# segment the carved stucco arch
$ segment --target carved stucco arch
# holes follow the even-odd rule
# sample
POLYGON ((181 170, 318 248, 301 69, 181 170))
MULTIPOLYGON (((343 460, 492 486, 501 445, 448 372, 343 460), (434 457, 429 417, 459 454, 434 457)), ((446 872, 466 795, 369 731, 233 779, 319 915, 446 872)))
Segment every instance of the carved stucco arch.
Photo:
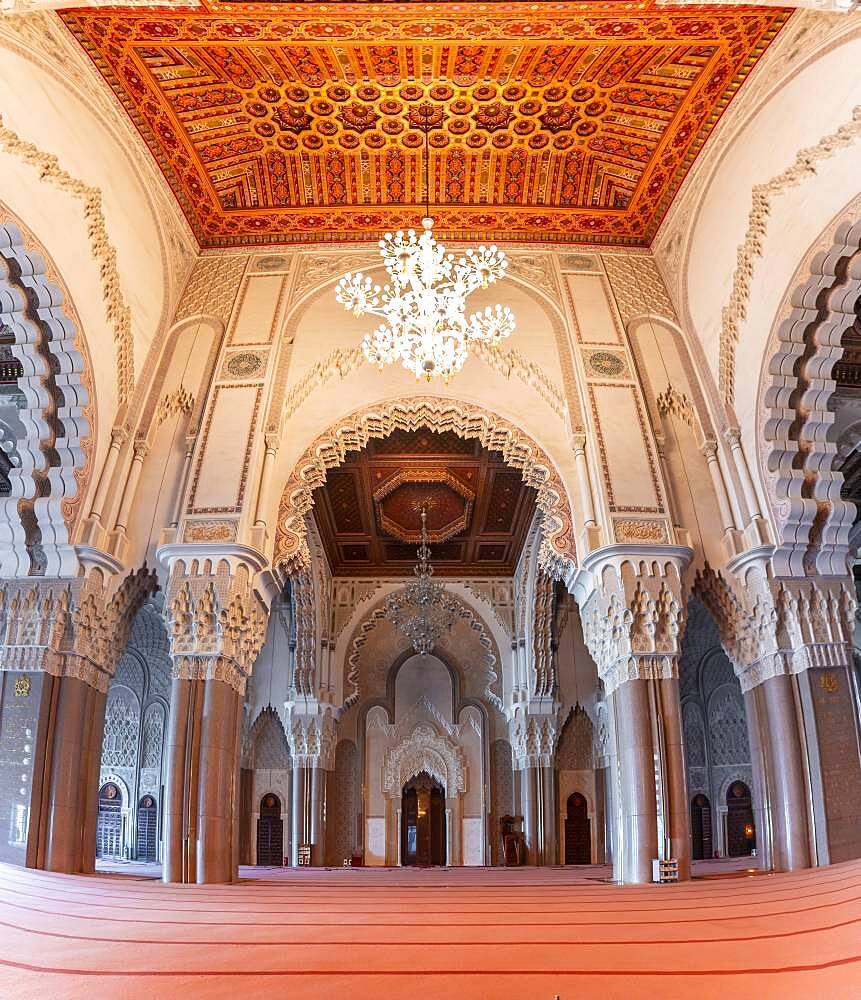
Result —
MULTIPOLYGON (((83 495, 91 472, 94 414, 90 367, 80 323, 50 259, 32 235, 14 220, 0 226, 0 325, 14 338, 8 349, 23 369, 16 386, 21 399, 19 436, 15 444, 20 463, 9 472, 11 495, 2 500, 3 517, 0 532, 0 574, 4 577, 27 576, 70 576, 77 572, 77 561, 71 542, 83 495)), ((0 212, 11 217, 11 213, 0 203, 0 212)))
MULTIPOLYGON (((448 591, 448 595, 455 602, 457 616, 467 623, 477 635, 479 642, 485 650, 485 689, 482 695, 500 711, 504 710, 500 692, 492 689, 499 679, 496 669, 500 662, 499 650, 491 632, 482 618, 470 604, 448 591)), ((360 676, 362 651, 373 632, 386 617, 385 602, 381 602, 367 613, 354 630, 344 662, 345 691, 348 685, 353 689, 344 698, 344 709, 348 708, 357 703, 361 697, 360 676)))
POLYGON ((837 443, 828 439, 834 416, 828 405, 837 387, 831 372, 843 353, 842 338, 857 318, 861 292, 861 205, 853 203, 848 216, 835 226, 825 248, 816 250, 803 261, 792 281, 787 316, 782 309, 771 336, 760 383, 759 429, 761 471, 778 538, 773 562, 778 576, 802 576, 807 572, 846 575, 850 531, 855 514, 855 505, 840 498, 843 474, 835 469, 837 443))
POLYGON ((310 559, 306 534, 305 515, 313 505, 313 491, 325 483, 328 470, 343 464, 348 451, 362 450, 372 438, 384 438, 397 429, 409 431, 424 427, 437 432, 452 432, 464 439, 477 439, 484 447, 501 453, 506 464, 520 472, 525 483, 536 489, 536 503, 543 516, 540 563, 549 575, 560 578, 573 572, 576 562, 572 512, 567 494, 560 475, 549 456, 527 434, 510 422, 474 404, 430 396, 391 400, 344 417, 317 438, 299 459, 287 481, 279 505, 274 557, 274 563, 292 571, 309 567, 310 559))
POLYGON ((418 724, 411 735, 386 752, 383 770, 383 790, 386 795, 397 798, 401 795, 404 784, 423 772, 438 780, 444 787, 447 798, 453 798, 465 791, 465 768, 462 757, 462 751, 446 738, 437 734, 431 725, 418 724))
MULTIPOLYGON (((327 293, 333 295, 336 282, 345 271, 368 271, 383 269, 379 257, 370 252, 363 254, 356 252, 317 258, 313 263, 298 255, 296 267, 304 263, 305 269, 296 276, 293 288, 294 300, 286 317, 279 339, 273 391, 266 417, 266 433, 277 434, 313 392, 337 376, 342 379, 367 363, 360 346, 334 349, 310 368, 300 380, 287 391, 287 381, 293 342, 300 324, 312 307, 327 293)), ((472 353, 490 367, 509 378, 514 376, 535 392, 564 422, 569 432, 582 431, 584 426, 583 413, 566 332, 566 320, 560 305, 545 289, 512 269, 505 275, 541 305, 554 335, 565 385, 559 386, 544 374, 540 367, 513 348, 477 346, 472 353)), ((555 273, 547 275, 555 289, 555 273)))

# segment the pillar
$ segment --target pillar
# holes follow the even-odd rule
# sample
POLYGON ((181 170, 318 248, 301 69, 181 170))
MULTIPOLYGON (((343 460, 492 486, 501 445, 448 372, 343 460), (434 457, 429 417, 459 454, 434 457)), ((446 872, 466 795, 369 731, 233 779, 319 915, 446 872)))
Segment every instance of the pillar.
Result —
POLYGON ((287 717, 286 731, 292 759, 291 864, 295 866, 299 861, 301 847, 311 848, 308 861, 312 866, 323 866, 326 862, 326 835, 325 831, 327 772, 334 770, 334 751, 337 740, 334 719, 330 708, 317 702, 312 698, 304 698, 299 702, 287 702, 285 706, 287 717))
POLYGON ((164 822, 164 882, 229 883, 237 877, 240 848, 240 720, 247 679, 264 639, 267 612, 252 584, 258 566, 230 552, 202 560, 184 556, 184 545, 162 547, 162 560, 168 564, 169 572, 165 609, 173 663, 172 697, 167 742, 167 779, 164 822), (193 576, 185 575, 189 566, 200 571, 193 576))
POLYGON ((772 677, 762 683, 761 699, 765 710, 767 740, 767 785, 771 808, 772 865, 775 869, 785 871, 810 867, 812 863, 808 830, 808 813, 806 784, 792 676, 784 674, 772 677))
POLYGON ((114 428, 111 433, 111 440, 90 512, 90 516, 98 522, 104 511, 107 494, 112 481, 120 450, 127 437, 126 431, 121 428, 114 428))

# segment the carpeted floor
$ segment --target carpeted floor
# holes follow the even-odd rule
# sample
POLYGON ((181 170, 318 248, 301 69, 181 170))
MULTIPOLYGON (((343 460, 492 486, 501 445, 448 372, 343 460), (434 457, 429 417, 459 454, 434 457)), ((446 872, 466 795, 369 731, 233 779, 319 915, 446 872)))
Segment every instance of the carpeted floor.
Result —
POLYGON ((809 998, 832 1000, 861 998, 861 861, 783 876, 726 872, 727 866, 701 866, 699 872, 714 875, 676 886, 620 887, 607 883, 608 869, 243 869, 241 883, 231 886, 165 886, 150 876, 145 866, 91 876, 61 876, 0 865, 0 999, 5 1000, 149 1000, 167 998, 190 1000, 266 998, 358 1000, 416 996, 434 1000, 579 1000, 583 998, 809 998))

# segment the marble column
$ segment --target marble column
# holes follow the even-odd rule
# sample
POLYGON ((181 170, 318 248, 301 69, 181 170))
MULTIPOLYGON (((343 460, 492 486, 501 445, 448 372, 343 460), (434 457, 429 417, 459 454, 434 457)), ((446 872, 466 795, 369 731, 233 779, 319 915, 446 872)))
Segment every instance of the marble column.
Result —
POLYGON ((620 844, 614 860, 614 878, 623 882, 648 882, 652 880, 651 861, 658 856, 658 820, 655 777, 655 763, 648 681, 632 680, 619 686, 612 694, 616 723, 617 757, 621 786, 619 809, 620 844))
POLYGON ((235 856, 237 847, 239 790, 237 786, 238 734, 237 720, 241 707, 240 695, 231 686, 219 680, 212 679, 205 682, 200 742, 200 761, 198 803, 198 835, 196 847, 196 879, 198 883, 224 883, 233 881, 236 876, 235 856))
POLYGON ((40 792, 40 808, 36 810, 39 833, 36 861, 37 867, 64 873, 90 872, 94 870, 99 763, 105 711, 105 694, 73 677, 52 677, 43 686, 42 720, 39 727, 46 740, 42 745, 44 776, 40 792))
POLYGON ((774 868, 782 871, 810 867, 812 863, 810 849, 806 784, 792 676, 784 674, 772 677, 761 684, 766 721, 768 766, 767 771, 768 789, 771 808, 772 862, 774 868))

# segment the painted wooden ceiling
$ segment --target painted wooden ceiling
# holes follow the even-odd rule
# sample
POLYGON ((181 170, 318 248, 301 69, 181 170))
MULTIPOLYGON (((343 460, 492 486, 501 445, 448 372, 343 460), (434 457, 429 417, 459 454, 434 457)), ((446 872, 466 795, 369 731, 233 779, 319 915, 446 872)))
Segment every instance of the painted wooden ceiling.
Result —
POLYGON ((412 432, 396 431, 385 439, 373 439, 363 451, 350 453, 345 463, 328 472, 326 484, 314 492, 314 515, 334 575, 410 575, 416 562, 422 507, 426 508, 433 566, 437 575, 512 575, 535 510, 535 491, 523 483, 521 474, 505 464, 500 454, 486 450, 475 440, 461 438, 451 432, 438 433, 424 429, 412 432))
POLYGON ((104 76, 145 138, 203 246, 378 239, 382 231, 416 225, 421 215, 423 129, 429 124, 431 196, 438 232, 451 238, 648 245, 695 156, 733 95, 789 14, 780 8, 660 6, 653 0, 526 3, 244 3, 203 1, 200 11, 93 8, 64 11, 61 16, 104 76))

